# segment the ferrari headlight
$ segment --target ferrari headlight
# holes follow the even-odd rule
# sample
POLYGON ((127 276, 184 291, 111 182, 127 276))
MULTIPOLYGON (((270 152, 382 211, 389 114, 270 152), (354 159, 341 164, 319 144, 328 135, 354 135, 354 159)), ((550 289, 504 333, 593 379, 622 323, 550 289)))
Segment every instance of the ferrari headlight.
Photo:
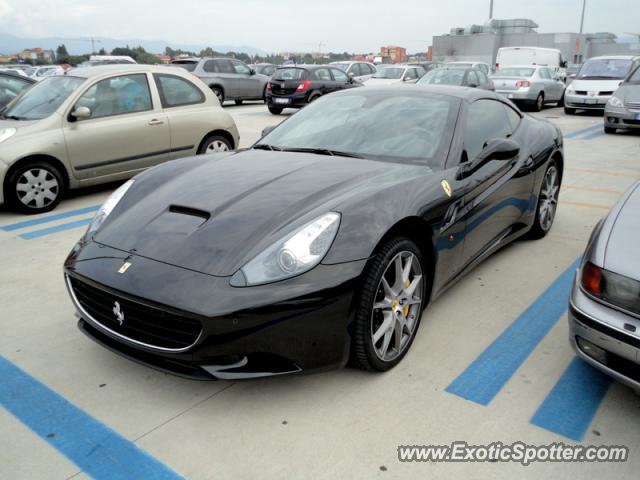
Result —
POLYGON ((12 127, 8 128, 4 128, 0 129, 0 143, 8 139, 14 135, 16 133, 17 129, 12 127))
POLYGON ((129 189, 133 184, 135 180, 131 179, 122 185, 115 191, 111 195, 100 208, 93 219, 86 232, 84 238, 87 239, 96 233, 105 220, 124 196, 129 189))
POLYGON ((615 96, 612 96, 608 101, 609 106, 616 108, 624 108, 624 104, 621 99, 615 96))
POLYGON ((335 212, 330 212, 316 219, 278 241, 251 260, 234 275, 231 280, 231 285, 236 287, 257 285, 274 282, 295 276, 310 270, 320 263, 329 250, 338 231, 341 215, 335 212))

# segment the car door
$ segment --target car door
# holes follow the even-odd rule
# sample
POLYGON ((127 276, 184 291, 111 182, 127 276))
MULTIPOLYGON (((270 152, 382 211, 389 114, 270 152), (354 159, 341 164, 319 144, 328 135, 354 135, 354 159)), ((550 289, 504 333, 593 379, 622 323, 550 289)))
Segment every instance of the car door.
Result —
POLYGON ((237 81, 239 76, 236 71, 230 59, 216 59, 214 62, 216 72, 215 76, 221 83, 224 90, 225 99, 234 99, 239 98, 242 94, 240 83, 237 81))
POLYGON ((240 98, 244 98, 249 99, 262 97, 262 87, 260 83, 259 77, 254 74, 249 66, 242 62, 237 60, 231 60, 234 69, 236 74, 236 81, 238 86, 240 98))
POLYGON ((345 89, 353 87, 355 85, 345 72, 339 69, 335 68, 329 68, 333 78, 333 84, 332 91, 345 89))
POLYGON ((310 71, 310 78, 312 82, 312 90, 319 91, 323 94, 329 93, 337 89, 338 87, 332 77, 329 68, 318 68, 310 71))
POLYGON ((359 82, 362 83, 369 79, 370 79, 374 72, 374 69, 369 64, 365 63, 360 63, 360 72, 361 74, 359 78, 359 82))
POLYGON ((541 90, 544 91, 545 101, 552 101, 560 99, 555 88, 555 83, 548 68, 543 67, 538 69, 539 80, 542 86, 541 90))
POLYGON ((135 73, 124 75, 117 75, 96 81, 79 96, 63 122, 63 131, 70 163, 77 178, 82 179, 110 175, 121 179, 134 172, 165 161, 169 159, 170 145, 169 127, 166 116, 160 108, 157 93, 146 73, 135 73), (74 119, 72 112, 81 107, 89 107, 90 117, 74 119))
POLYGON ((358 63, 353 63, 349 68, 347 74, 355 80, 359 82, 363 82, 362 77, 361 65, 358 63))
POLYGON ((206 101, 205 95, 198 86, 186 79, 169 73, 154 73, 153 77, 158 91, 163 110, 167 117, 170 133, 170 158, 174 159, 197 153, 197 149, 207 133, 215 128, 210 124, 211 118, 211 110, 203 107, 206 101))
POLYGON ((519 126, 514 119, 510 119, 511 114, 520 116, 515 110, 507 111, 507 106, 498 100, 486 99, 479 99, 467 106, 463 123, 463 151, 460 163, 471 162, 483 151, 490 140, 510 138, 522 146, 520 153, 511 160, 492 160, 470 176, 465 183, 464 204, 459 214, 466 216, 466 228, 463 264, 468 264, 488 249, 498 244, 511 230, 512 226, 518 222, 529 207, 533 184, 533 176, 522 173, 523 166, 527 161, 519 126))

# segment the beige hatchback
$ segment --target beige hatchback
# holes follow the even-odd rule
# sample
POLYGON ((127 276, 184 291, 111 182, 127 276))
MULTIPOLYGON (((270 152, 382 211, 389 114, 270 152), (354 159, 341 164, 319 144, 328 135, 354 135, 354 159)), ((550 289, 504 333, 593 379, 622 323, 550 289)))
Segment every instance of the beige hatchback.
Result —
POLYGON ((149 167, 177 158, 198 154, 235 149, 239 141, 238 130, 232 117, 222 109, 216 96, 195 76, 176 68, 144 65, 110 65, 75 69, 63 75, 49 77, 30 88, 0 112, 0 203, 26 213, 42 213, 53 209, 60 201, 66 190, 126 179, 149 167))

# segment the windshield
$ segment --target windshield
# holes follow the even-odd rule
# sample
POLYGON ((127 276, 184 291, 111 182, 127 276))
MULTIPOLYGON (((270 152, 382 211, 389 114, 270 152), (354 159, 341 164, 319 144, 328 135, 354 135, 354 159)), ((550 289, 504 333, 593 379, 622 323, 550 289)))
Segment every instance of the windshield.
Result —
POLYGON ((578 79, 622 79, 627 76, 632 65, 632 61, 628 59, 610 59, 603 58, 588 60, 581 68, 577 76, 578 79))
POLYGON ((275 80, 301 80, 307 77, 307 71, 303 69, 297 68, 278 68, 275 72, 272 78, 275 80))
POLYGON ((378 68, 377 72, 373 74, 373 78, 384 79, 401 79, 405 69, 397 67, 382 67, 378 68))
POLYGON ((515 68, 506 68, 500 69, 496 71, 494 76, 509 77, 531 77, 534 73, 535 69, 531 68, 515 68))
POLYGON ((168 64, 168 66, 182 68, 189 72, 193 72, 195 69, 197 65, 197 63, 171 63, 173 64, 168 64))
POLYGON ((10 117, 21 120, 37 120, 42 119, 52 114, 85 79, 83 78, 68 76, 53 76, 47 78, 36 84, 28 90, 11 105, 3 114, 6 117, 10 117))
POLYGON ((465 70, 461 69, 435 69, 420 79, 418 84, 428 84, 453 85, 462 86, 465 74, 465 70))
POLYGON ((263 148, 284 149, 308 149, 327 150, 374 159, 426 164, 441 169, 443 161, 442 151, 448 147, 453 130, 450 126, 456 111, 456 100, 448 96, 401 94, 388 95, 374 94, 356 94, 351 92, 347 95, 335 94, 321 98, 291 117, 262 139, 255 145, 263 148))

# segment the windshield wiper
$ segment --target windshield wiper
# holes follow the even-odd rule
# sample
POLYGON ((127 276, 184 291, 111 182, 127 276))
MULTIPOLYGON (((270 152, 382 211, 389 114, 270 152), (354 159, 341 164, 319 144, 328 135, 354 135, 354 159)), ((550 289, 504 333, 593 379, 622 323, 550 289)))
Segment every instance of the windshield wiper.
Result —
POLYGON ((278 147, 275 147, 271 145, 265 144, 257 144, 253 146, 252 149, 258 149, 274 151, 282 151, 282 149, 278 147))
POLYGON ((1 117, 2 119, 19 120, 23 120, 23 117, 19 117, 14 115, 6 115, 2 114, 1 117))
POLYGON ((312 154, 335 156, 339 156, 353 158, 365 158, 361 155, 349 152, 345 152, 336 150, 320 148, 281 148, 280 151, 287 152, 314 153, 312 154))

